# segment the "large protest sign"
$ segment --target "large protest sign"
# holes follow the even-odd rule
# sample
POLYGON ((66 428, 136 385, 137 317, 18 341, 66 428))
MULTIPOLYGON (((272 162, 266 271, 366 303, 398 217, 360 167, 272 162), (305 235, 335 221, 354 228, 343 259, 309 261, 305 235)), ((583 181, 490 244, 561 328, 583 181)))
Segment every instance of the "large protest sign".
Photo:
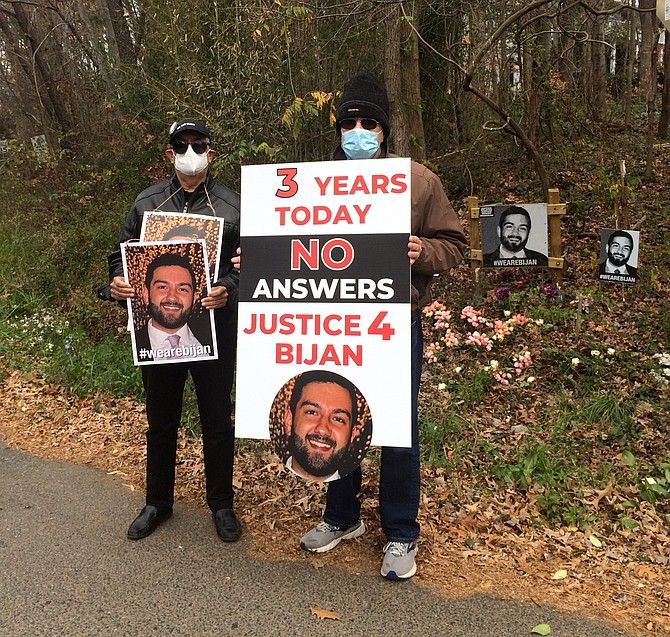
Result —
POLYGON ((351 434, 375 445, 411 446, 410 269, 407 244, 411 226, 411 165, 408 159, 383 159, 242 167, 241 266, 236 411, 236 436, 265 439, 291 423, 287 406, 296 378, 320 370, 342 377, 351 384, 347 404, 353 407, 358 431, 351 434))

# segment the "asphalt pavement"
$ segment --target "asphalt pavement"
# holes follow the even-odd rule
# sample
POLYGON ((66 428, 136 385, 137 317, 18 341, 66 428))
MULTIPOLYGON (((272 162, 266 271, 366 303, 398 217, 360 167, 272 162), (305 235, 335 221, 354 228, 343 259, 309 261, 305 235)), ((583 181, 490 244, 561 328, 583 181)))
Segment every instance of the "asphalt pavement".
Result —
POLYGON ((596 621, 534 605, 500 600, 479 595, 464 599, 446 599, 409 581, 397 583, 366 574, 352 575, 334 568, 315 568, 306 563, 262 561, 246 555, 248 538, 226 545, 216 537, 208 511, 176 506, 175 515, 150 537, 133 543, 125 538, 126 527, 143 504, 143 496, 125 489, 118 479, 91 468, 40 459, 8 448, 0 442, 0 637, 103 637, 318 636, 369 636, 512 637, 529 636, 534 625, 550 624, 552 637, 621 637, 626 634, 596 621), (335 611, 341 620, 319 620, 310 613, 310 606, 335 611))

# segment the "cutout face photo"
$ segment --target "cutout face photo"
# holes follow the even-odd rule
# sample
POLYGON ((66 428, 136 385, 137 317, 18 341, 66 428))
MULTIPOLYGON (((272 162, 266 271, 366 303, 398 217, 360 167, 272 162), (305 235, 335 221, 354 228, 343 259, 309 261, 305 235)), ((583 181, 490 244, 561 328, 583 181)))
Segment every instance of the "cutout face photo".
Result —
POLYGON ((492 267, 548 267, 548 229, 547 204, 530 204, 516 205, 509 205, 483 206, 479 207, 479 217, 481 225, 482 255, 483 266, 487 268, 492 267))
POLYGON ((635 284, 638 279, 638 265, 640 232, 635 230, 613 229, 601 229, 600 235, 601 239, 600 260, 598 271, 599 280, 606 283, 635 284))
POLYGON ((611 263, 617 267, 625 265, 628 261, 632 253, 633 243, 630 238, 623 236, 615 236, 609 241, 607 248, 608 257, 611 263))
POLYGON ((311 370, 293 377, 282 387, 274 400, 270 416, 270 433, 278 454, 289 469, 308 480, 325 482, 342 477, 358 466, 368 450, 372 434, 372 424, 367 403, 355 385, 339 374, 325 370, 311 370))
POLYGON ((217 358, 218 354, 213 312, 203 309, 200 299, 209 292, 206 252, 203 241, 176 242, 128 242, 121 245, 124 274, 135 290, 135 295, 128 306, 132 331, 133 356, 135 365, 181 362, 195 360, 217 358))

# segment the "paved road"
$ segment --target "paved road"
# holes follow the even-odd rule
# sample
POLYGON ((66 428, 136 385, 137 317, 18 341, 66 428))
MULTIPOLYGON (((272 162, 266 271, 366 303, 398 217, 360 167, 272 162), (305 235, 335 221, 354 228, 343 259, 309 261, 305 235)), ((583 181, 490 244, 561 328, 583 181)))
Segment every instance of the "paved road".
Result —
POLYGON ((118 480, 90 468, 43 460, 7 448, 0 441, 0 637, 178 636, 182 637, 239 636, 365 636, 516 637, 529 635, 533 625, 550 623, 553 637, 620 637, 624 634, 600 623, 540 607, 479 596, 461 600, 443 599, 410 582, 394 583, 369 575, 347 575, 333 568, 316 569, 305 563, 260 561, 245 555, 246 540, 227 546, 216 538, 208 512, 177 507, 173 518, 151 537, 137 543, 125 539, 125 528, 144 501, 123 487, 118 480), (341 621, 318 620, 308 611, 312 605, 339 613, 341 621))

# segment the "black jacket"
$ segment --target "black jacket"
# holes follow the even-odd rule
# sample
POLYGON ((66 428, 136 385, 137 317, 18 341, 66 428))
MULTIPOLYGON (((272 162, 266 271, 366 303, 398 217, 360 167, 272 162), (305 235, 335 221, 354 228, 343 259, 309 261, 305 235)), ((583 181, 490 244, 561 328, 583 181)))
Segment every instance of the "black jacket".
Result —
MULTIPOLYGON (((240 196, 219 183, 208 173, 205 181, 196 188, 187 202, 176 175, 170 180, 153 185, 142 192, 136 199, 125 221, 120 233, 116 251, 108 257, 109 282, 116 276, 123 276, 123 269, 120 245, 128 240, 139 239, 144 213, 157 210, 164 212, 176 212, 223 217, 224 221, 223 239, 220 254, 219 277, 213 286, 224 285, 228 291, 229 299, 227 307, 236 307, 239 288, 239 272, 234 269, 230 261, 239 246, 240 220, 240 196)), ((109 285, 98 290, 98 296, 106 300, 112 300, 109 291, 109 285)))

